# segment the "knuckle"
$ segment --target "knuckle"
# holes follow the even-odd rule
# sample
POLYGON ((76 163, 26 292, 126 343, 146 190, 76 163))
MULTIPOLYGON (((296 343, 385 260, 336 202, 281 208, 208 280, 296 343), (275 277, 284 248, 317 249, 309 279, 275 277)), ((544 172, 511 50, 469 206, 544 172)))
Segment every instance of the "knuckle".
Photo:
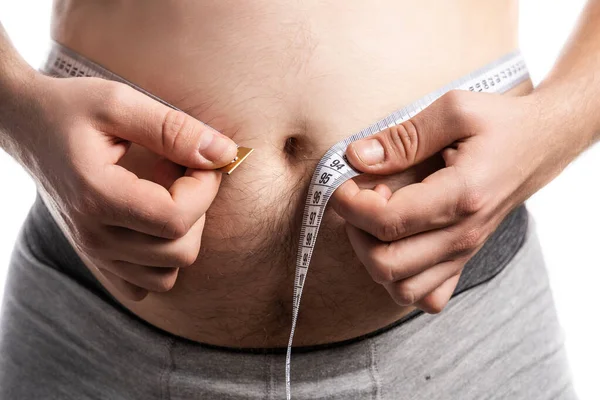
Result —
POLYGON ((469 102, 470 93, 462 90, 452 90, 448 92, 440 99, 442 103, 442 107, 449 117, 449 121, 451 125, 466 131, 470 131, 474 129, 476 125, 473 116, 469 102))
POLYGON ((382 252, 374 252, 372 255, 372 263, 371 267, 369 271, 373 280, 377 283, 381 284, 390 283, 394 282, 394 278, 393 267, 392 267, 388 256, 382 252))
POLYGON ((345 219, 348 217, 346 216, 352 215, 352 211, 353 209, 352 205, 351 200, 344 199, 338 200, 336 201, 334 197, 334 202, 333 200, 332 204, 335 208, 339 216, 345 219))
POLYGON ((456 89, 453 89, 444 94, 440 100, 444 102, 444 105, 448 107, 449 110, 456 109, 460 109, 464 103, 465 91, 456 89))
POLYGON ((412 284, 408 281, 402 281, 394 285, 393 296, 394 301, 398 304, 403 306, 408 305, 414 304, 416 300, 416 291, 412 284))
POLYGON ((475 214, 481 211, 484 207, 486 200, 482 190, 472 186, 465 189, 460 197, 456 206, 456 212, 457 216, 462 217, 470 216, 475 214))
POLYGON ((112 81, 106 81, 105 84, 106 88, 105 99, 108 104, 115 105, 119 105, 127 101, 129 97, 131 92, 131 88, 124 84, 118 82, 112 81))
POLYGON ((187 267, 191 265, 197 260, 198 252, 194 250, 187 250, 181 251, 174 254, 171 261, 172 266, 178 268, 183 268, 187 267))
POLYGON ((444 95, 442 96, 440 100, 443 104, 444 108, 452 115, 459 115, 464 112, 465 108, 465 92, 461 90, 454 89, 449 91, 444 95))
POLYGON ((103 91, 101 91, 102 95, 100 100, 101 102, 98 108, 99 112, 99 117, 103 120, 109 122, 114 122, 116 116, 120 115, 120 110, 122 109, 123 105, 130 101, 132 89, 128 86, 119 82, 103 80, 103 91))
POLYGON ((407 220, 399 216, 393 217, 387 216, 377 224, 376 232, 375 236, 380 240, 386 242, 390 242, 398 239, 402 237, 408 228, 407 220))
POLYGON ((185 236, 189 230, 189 227, 181 216, 174 216, 165 222, 161 230, 160 236, 166 238, 179 239, 185 236))
POLYGON ((401 159, 406 160, 410 163, 415 161, 418 152, 419 142, 419 131, 414 121, 410 119, 400 124, 393 126, 389 128, 389 135, 391 142, 391 147, 394 153, 395 159, 401 159))
POLYGON ((124 293, 126 297, 135 302, 138 302, 142 300, 147 297, 149 291, 144 288, 135 286, 134 284, 130 284, 133 286, 129 286, 121 293, 124 293))
POLYGON ((456 255, 459 255, 471 252, 482 244, 483 240, 482 241, 483 235, 480 228, 476 227, 467 230, 459 236, 454 245, 452 253, 456 255))
POLYGON ((427 308, 427 313, 432 314, 438 314, 442 312, 446 306, 447 305, 447 301, 443 301, 436 299, 429 302, 428 301, 427 308))
POLYGON ((175 110, 168 110, 164 118, 161 134, 163 149, 168 152, 178 148, 190 148, 190 141, 193 135, 194 129, 194 125, 191 120, 182 112, 175 110))
POLYGON ((162 273, 154 279, 153 286, 153 291, 158 292, 166 292, 171 290, 174 286, 176 282, 178 273, 177 269, 173 269, 162 273))

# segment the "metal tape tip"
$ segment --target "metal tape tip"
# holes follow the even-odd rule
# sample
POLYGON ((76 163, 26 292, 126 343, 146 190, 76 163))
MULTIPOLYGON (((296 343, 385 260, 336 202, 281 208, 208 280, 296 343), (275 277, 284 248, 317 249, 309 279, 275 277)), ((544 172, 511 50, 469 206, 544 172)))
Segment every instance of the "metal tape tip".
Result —
POLYGON ((235 159, 229 164, 223 167, 216 169, 216 170, 229 175, 253 152, 253 148, 242 147, 238 147, 237 151, 237 155, 235 159))

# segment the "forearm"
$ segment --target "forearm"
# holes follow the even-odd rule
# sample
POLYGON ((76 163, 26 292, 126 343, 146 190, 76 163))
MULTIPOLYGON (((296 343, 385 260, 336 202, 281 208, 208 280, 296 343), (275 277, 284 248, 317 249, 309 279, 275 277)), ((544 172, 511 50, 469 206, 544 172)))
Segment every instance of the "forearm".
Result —
POLYGON ((541 105, 546 109, 541 111, 545 118, 562 120, 556 125, 564 132, 569 135, 569 142, 581 152, 600 139, 600 0, 590 0, 582 13, 578 23, 570 38, 550 73, 536 89, 534 93, 541 99, 541 105))
POLYGON ((31 95, 33 86, 35 79, 36 73, 20 56, 11 43, 0 22, 0 147, 10 154, 15 157, 19 157, 19 151, 17 143, 17 138, 23 134, 22 128, 25 124, 27 116, 27 109, 31 107, 31 102, 27 100, 33 97, 31 95))

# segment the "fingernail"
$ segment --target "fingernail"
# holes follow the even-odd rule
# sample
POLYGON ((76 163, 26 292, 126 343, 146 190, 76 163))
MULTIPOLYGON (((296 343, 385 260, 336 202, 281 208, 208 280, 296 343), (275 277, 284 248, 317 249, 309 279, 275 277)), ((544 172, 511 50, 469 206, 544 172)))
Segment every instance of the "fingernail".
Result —
POLYGON ((209 161, 216 162, 225 161, 223 159, 226 154, 231 153, 232 155, 231 159, 235 158, 236 148, 235 144, 228 138, 218 134, 206 132, 201 137, 199 145, 199 151, 201 155, 209 161))
POLYGON ((374 165, 380 163, 384 161, 384 150, 379 140, 375 139, 367 139, 365 140, 360 140, 353 143, 354 150, 359 158, 364 164, 369 165, 374 165))

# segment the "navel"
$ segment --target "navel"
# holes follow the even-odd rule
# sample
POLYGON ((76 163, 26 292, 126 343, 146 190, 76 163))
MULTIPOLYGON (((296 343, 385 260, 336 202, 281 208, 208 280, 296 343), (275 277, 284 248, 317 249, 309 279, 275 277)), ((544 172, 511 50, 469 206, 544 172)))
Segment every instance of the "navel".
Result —
POLYGON ((301 139, 296 136, 290 136, 285 139, 283 150, 287 158, 297 159, 297 158, 302 150, 301 143, 301 139))

